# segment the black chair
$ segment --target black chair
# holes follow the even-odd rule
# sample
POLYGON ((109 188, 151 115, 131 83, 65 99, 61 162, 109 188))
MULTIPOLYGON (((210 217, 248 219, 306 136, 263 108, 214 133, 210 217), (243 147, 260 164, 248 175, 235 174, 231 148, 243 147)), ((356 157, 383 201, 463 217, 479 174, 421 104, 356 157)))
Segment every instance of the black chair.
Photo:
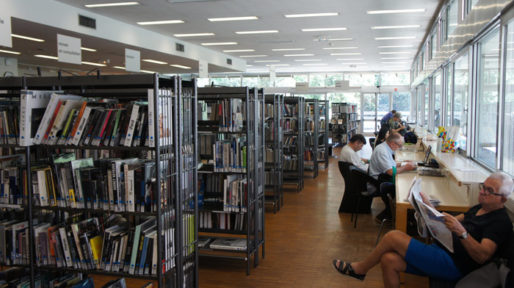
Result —
POLYGON ((338 211, 340 213, 346 212, 350 212, 351 211, 347 208, 353 209, 351 207, 355 201, 351 201, 352 188, 350 176, 350 171, 349 169, 352 164, 352 163, 342 161, 338 161, 338 164, 339 170, 343 178, 345 185, 345 192, 343 197, 338 211))
POLYGON ((381 196, 379 193, 380 189, 380 182, 376 179, 367 174, 366 172, 352 165, 350 168, 350 177, 352 180, 352 189, 354 189, 356 197, 353 207, 352 215, 355 213, 354 228, 356 228, 357 224, 358 213, 370 213, 371 207, 372 198, 381 196))

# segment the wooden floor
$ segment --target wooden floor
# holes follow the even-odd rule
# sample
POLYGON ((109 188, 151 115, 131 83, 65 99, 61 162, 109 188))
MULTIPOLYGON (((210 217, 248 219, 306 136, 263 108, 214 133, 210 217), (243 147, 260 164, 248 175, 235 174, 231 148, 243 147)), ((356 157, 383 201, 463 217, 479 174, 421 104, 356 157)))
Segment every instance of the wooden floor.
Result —
MULTIPOLYGON (((332 259, 339 258, 351 261, 361 258, 369 253, 374 246, 379 227, 375 222, 372 214, 360 214, 357 229, 354 229, 350 221, 350 214, 339 214, 338 210, 344 189, 344 183, 337 166, 337 159, 331 158, 329 169, 321 169, 317 179, 306 179, 304 189, 300 193, 285 191, 285 205, 277 214, 267 211, 265 222, 266 255, 257 268, 253 268, 250 275, 246 276, 246 263, 242 261, 200 258, 200 288, 221 287, 383 287, 380 267, 376 267, 369 272, 364 282, 345 277, 337 272, 332 265, 332 259)), ((373 204, 373 215, 382 210, 381 203, 373 204)))

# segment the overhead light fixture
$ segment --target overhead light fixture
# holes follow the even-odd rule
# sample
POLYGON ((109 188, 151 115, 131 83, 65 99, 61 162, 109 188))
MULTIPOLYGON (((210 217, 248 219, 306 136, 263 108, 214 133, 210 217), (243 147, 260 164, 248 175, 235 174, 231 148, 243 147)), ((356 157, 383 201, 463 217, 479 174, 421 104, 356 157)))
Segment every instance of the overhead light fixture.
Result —
POLYGON ((181 24, 185 22, 182 20, 160 20, 158 21, 149 21, 137 22, 138 25, 143 25, 141 26, 150 25, 158 25, 175 24, 181 24))
POLYGON ((1 50, 0 48, 0 53, 4 53, 11 54, 19 55, 21 54, 20 52, 5 50, 1 50))
POLYGON ((278 60, 256 60, 253 62, 258 63, 272 63, 281 62, 278 60))
POLYGON ((405 51, 394 51, 390 52, 380 52, 378 53, 384 55, 399 54, 410 54, 413 52, 405 51))
POLYGON ((271 34, 280 32, 277 30, 257 30, 255 31, 236 31, 235 33, 240 35, 257 34, 271 34))
POLYGON ((211 36, 215 36, 215 33, 186 33, 184 34, 174 34, 175 37, 198 37, 211 36))
POLYGON ((396 45, 392 46, 379 46, 377 47, 381 49, 390 48, 411 48, 414 46, 412 45, 396 45))
POLYGON ((313 17, 322 17, 333 16, 337 16, 340 14, 336 12, 331 12, 333 13, 315 13, 297 14, 288 14, 284 15, 284 17, 289 18, 296 18, 313 17))
POLYGON ((374 26, 370 28, 373 30, 391 29, 400 29, 415 28, 419 28, 422 26, 420 25, 398 25, 396 26, 374 26))
POLYGON ((332 53, 329 55, 334 56, 346 56, 357 55, 361 55, 361 53, 357 52, 353 52, 351 53, 332 53))
POLYGON ((84 51, 94 52, 98 51, 96 49, 84 47, 79 48, 84 51))
POLYGON ((339 58, 335 60, 339 61, 360 61, 365 59, 362 58, 339 58))
POLYGON ((414 39, 417 37, 413 36, 396 36, 394 37, 375 37, 375 40, 401 40, 414 39))
POLYGON ((367 63, 365 62, 345 62, 340 64, 344 65, 367 65, 367 63))
POLYGON ((161 61, 150 59, 143 59, 141 60, 145 62, 152 63, 161 65, 165 65, 169 63, 162 61, 161 61))
POLYGON ((223 52, 228 53, 232 53, 247 52, 253 52, 256 50, 252 49, 236 49, 234 50, 223 50, 223 52))
POLYGON ((202 46, 219 46, 232 45, 236 45, 239 43, 235 42, 209 42, 205 43, 201 43, 202 46))
POLYGON ((256 16, 242 16, 240 17, 228 17, 212 18, 208 18, 208 21, 212 22, 216 22, 233 21, 239 21, 252 20, 256 20, 260 19, 256 16))
POLYGON ((155 74, 156 72, 155 71, 145 70, 140 70, 140 72, 151 74, 155 74))
POLYGON ((22 39, 38 42, 45 42, 45 40, 37 38, 27 36, 16 34, 11 34, 11 37, 22 39))
POLYGON ((367 11, 367 14, 396 14, 415 13, 421 13, 425 12, 425 9, 398 9, 396 10, 373 10, 367 11))
POLYGON ((85 61, 80 62, 85 65, 89 65, 93 66, 104 67, 106 66, 106 64, 100 63, 91 62, 85 61))
POLYGON ((411 58, 407 57, 382 57, 381 60, 408 60, 411 58))
POLYGON ((345 27, 334 27, 332 28, 305 28, 300 30, 303 32, 314 32, 331 31, 343 31, 348 29, 345 27))
POLYGON ((58 57, 54 56, 39 54, 35 55, 34 56, 34 57, 43 58, 45 59, 58 60, 58 57))
POLYGON ((286 57, 305 57, 314 56, 314 54, 286 54, 282 56, 286 57))
POLYGON ((289 64, 268 64, 265 66, 270 67, 274 66, 273 67, 289 66, 289 64))
POLYGON ((127 69, 126 68, 121 66, 113 66, 113 68, 123 70, 127 69))
POLYGON ((253 65, 247 64, 246 63, 246 67, 253 67, 253 65))
POLYGON ((351 38, 329 38, 326 40, 331 41, 350 41, 353 39, 351 38))
POLYGON ((405 62, 399 61, 401 62, 396 61, 394 62, 380 62, 383 64, 407 64, 410 62, 405 62))
POLYGON ((296 59, 293 61, 300 62, 310 62, 321 61, 321 59, 296 59))
POLYGON ((262 57, 266 57, 269 55, 242 55, 238 57, 243 58, 255 58, 262 57))
POLYGON ((308 64, 303 64, 303 66, 325 66, 329 64, 324 63, 306 63, 308 64))
POLYGON ((124 6, 128 6, 139 5, 139 2, 118 2, 114 3, 108 3, 90 4, 85 4, 84 6, 87 8, 94 8, 109 7, 124 6))
POLYGON ((277 49, 272 49, 272 51, 302 51, 306 49, 304 48, 275 48, 277 49))
POLYGON ((326 47, 322 49, 327 50, 343 50, 354 49, 358 49, 358 47, 326 47))
POLYGON ((191 69, 191 67, 183 65, 177 64, 170 64, 170 66, 183 69, 191 69))

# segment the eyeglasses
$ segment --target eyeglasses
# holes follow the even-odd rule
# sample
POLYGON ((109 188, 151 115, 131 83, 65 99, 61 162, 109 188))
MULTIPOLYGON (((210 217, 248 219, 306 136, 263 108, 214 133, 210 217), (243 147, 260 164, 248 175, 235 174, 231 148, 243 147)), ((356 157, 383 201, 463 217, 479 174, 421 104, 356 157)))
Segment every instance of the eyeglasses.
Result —
POLYGON ((502 196, 504 195, 500 193, 495 193, 493 188, 491 187, 486 187, 484 183, 480 183, 479 185, 480 191, 484 191, 488 193, 489 195, 502 196))

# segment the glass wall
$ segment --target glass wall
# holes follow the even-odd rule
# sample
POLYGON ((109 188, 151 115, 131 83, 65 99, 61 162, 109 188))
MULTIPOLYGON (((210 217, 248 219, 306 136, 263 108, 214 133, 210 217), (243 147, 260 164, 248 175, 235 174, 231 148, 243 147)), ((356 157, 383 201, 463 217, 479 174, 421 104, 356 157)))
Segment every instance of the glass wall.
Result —
POLYGON ((453 32, 457 26, 458 22, 458 1, 456 0, 452 0, 447 9, 447 35, 452 35, 453 32))
POLYGON ((430 98, 429 92, 430 92, 429 82, 427 79, 424 83, 425 90, 424 93, 424 107, 423 111, 424 117, 424 122, 423 122, 425 127, 428 127, 429 120, 429 116, 430 98))
POLYGON ((476 116, 477 120, 477 134, 476 157, 486 165, 494 169, 496 166, 496 149, 498 109, 499 75, 499 58, 500 38, 499 29, 495 29, 485 37, 479 41, 478 46, 479 50, 477 84, 478 85, 477 110, 476 116))
POLYGON ((451 119, 452 121, 452 115, 451 117, 452 112, 453 86, 452 87, 453 75, 453 65, 451 64, 446 66, 445 70, 446 80, 446 94, 445 92, 446 98, 445 96, 446 103, 444 124, 445 126, 449 126, 453 125, 451 119))
POLYGON ((411 117, 411 93, 409 92, 394 92, 392 96, 392 103, 393 109, 402 114, 402 120, 408 122, 414 121, 413 117, 411 117))
POLYGON ((441 119, 442 115, 442 78, 441 71, 440 71, 435 74, 435 75, 433 79, 433 101, 434 105, 433 112, 433 125, 430 127, 434 130, 432 131, 437 131, 438 127, 442 125, 441 119))
POLYGON ((505 85, 504 118, 503 125, 503 149, 502 170, 514 176, 514 101, 514 20, 511 20, 507 27, 507 44, 505 47, 507 48, 506 59, 506 64, 505 68, 506 72, 505 85))
POLYGON ((467 150, 467 135, 469 103, 469 58, 468 53, 465 53, 455 61, 454 70, 454 97, 453 116, 452 125, 460 127, 459 132, 458 145, 460 149, 467 150))

